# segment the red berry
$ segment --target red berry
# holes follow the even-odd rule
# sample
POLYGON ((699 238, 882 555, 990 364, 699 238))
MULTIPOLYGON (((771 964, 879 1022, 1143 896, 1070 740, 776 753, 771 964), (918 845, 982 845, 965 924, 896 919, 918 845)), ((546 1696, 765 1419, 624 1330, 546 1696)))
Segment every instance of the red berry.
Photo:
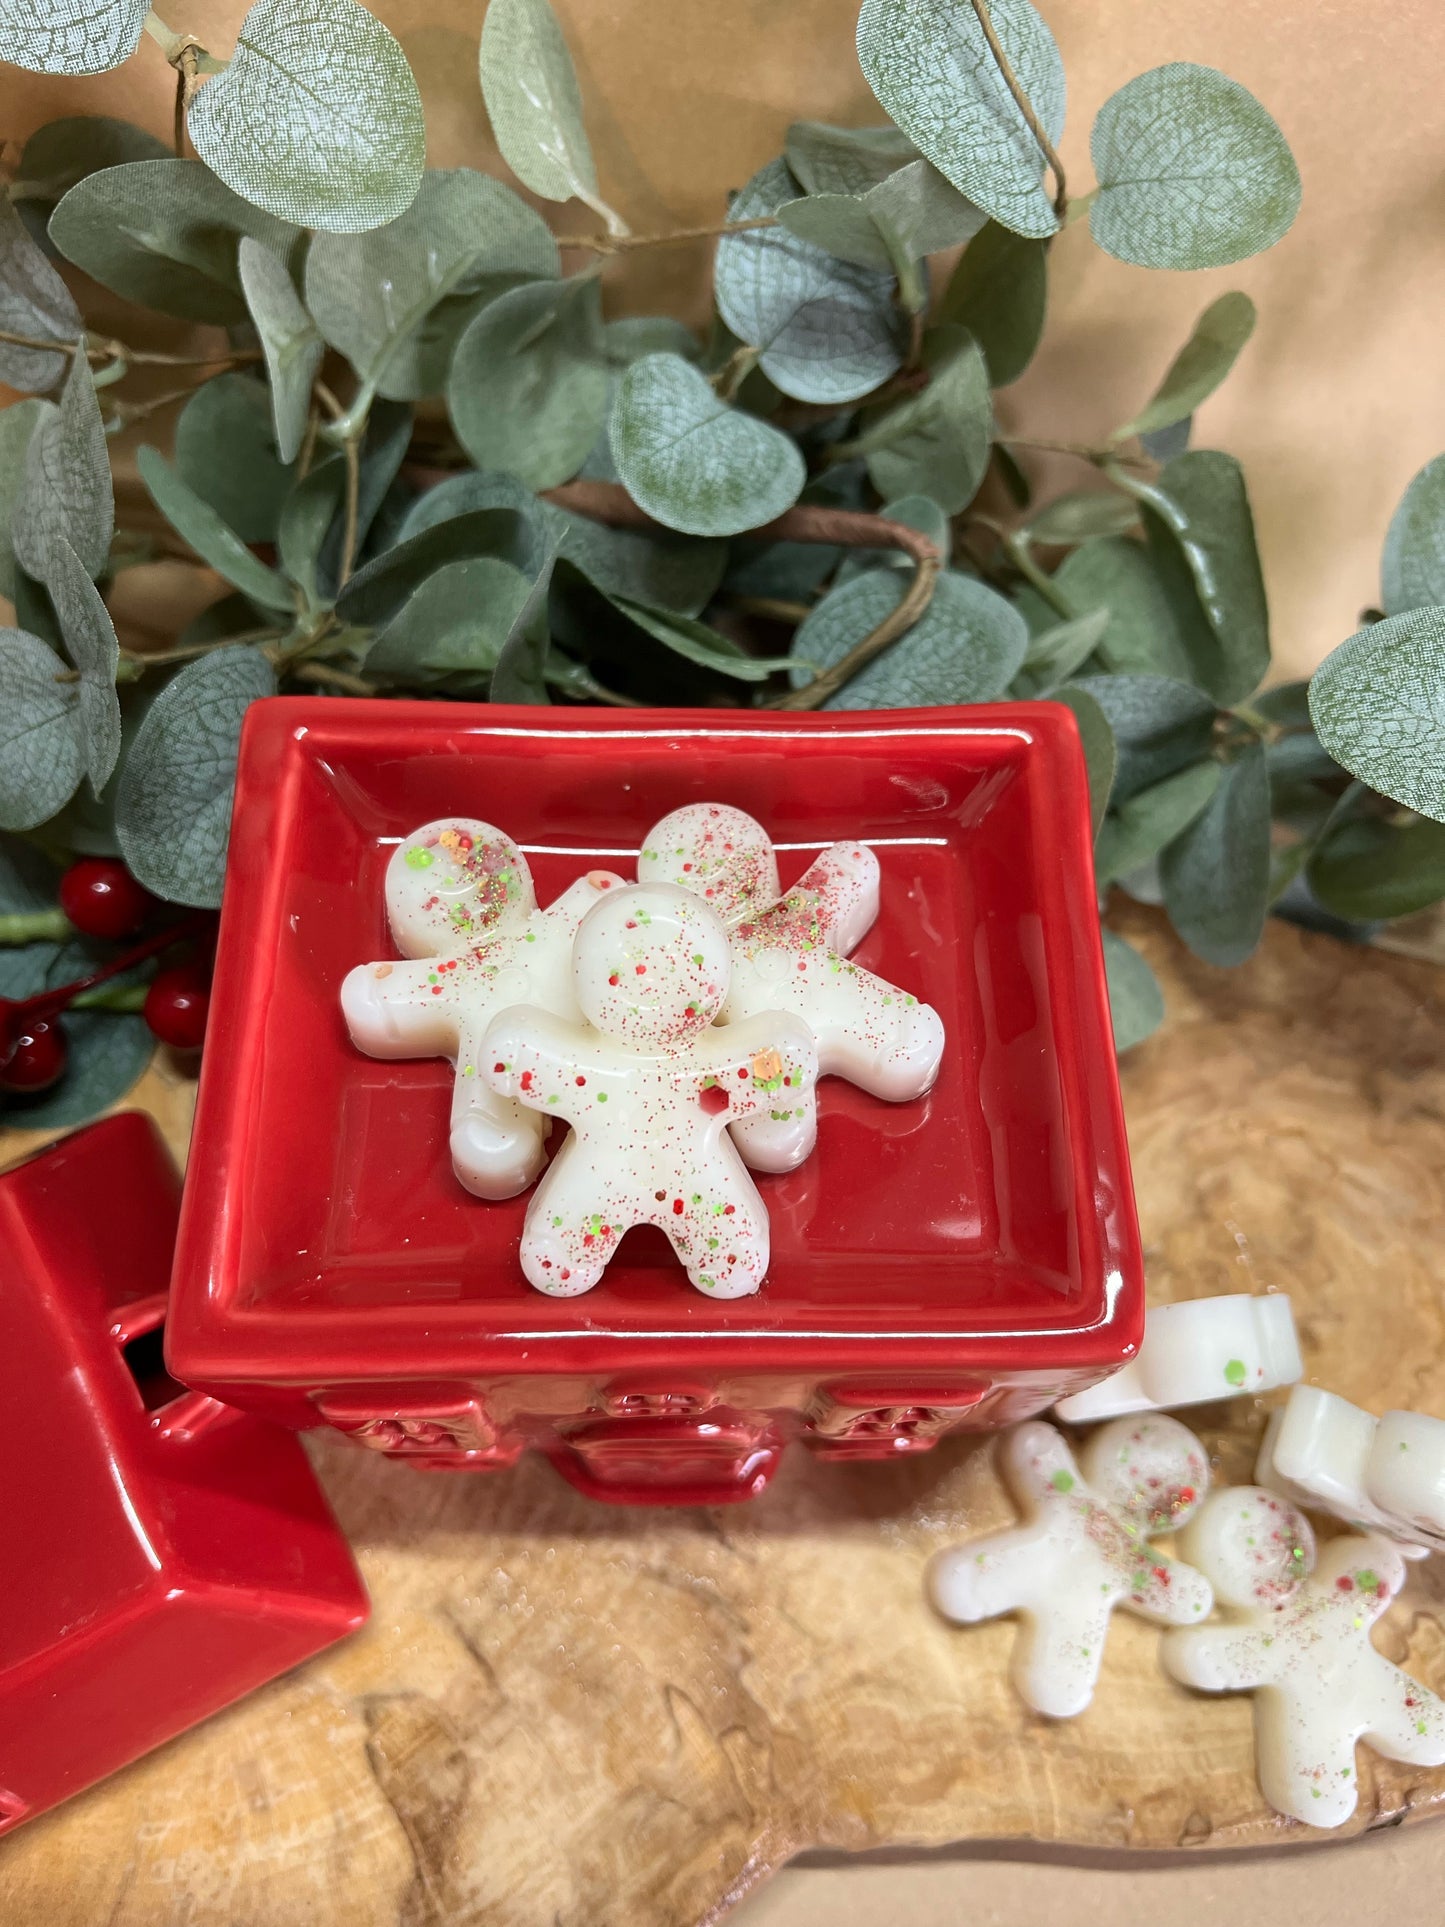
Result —
POLYGON ((117 940, 135 933, 156 906, 156 899, 141 886, 117 858, 83 858, 71 866, 61 879, 58 895, 61 908, 77 930, 88 937, 117 940))
POLYGON ((175 966, 159 973, 148 990, 144 1006, 145 1021, 157 1039, 177 1049, 199 1049, 205 1032, 210 996, 209 979, 195 964, 175 966))
POLYGON ((66 1064, 66 1045, 63 1032, 55 1022, 20 1019, 18 1031, 0 1068, 0 1088, 13 1092, 39 1092, 52 1086, 63 1074, 66 1064))

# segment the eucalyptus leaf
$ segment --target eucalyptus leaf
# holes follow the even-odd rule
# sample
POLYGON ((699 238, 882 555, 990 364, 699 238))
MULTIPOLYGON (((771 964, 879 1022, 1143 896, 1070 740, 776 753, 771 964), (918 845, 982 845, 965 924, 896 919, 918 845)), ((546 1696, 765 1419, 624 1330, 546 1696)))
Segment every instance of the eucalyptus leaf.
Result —
POLYGON ((238 646, 219 649, 186 666, 166 685, 146 715, 123 768, 117 800, 116 826, 124 858, 133 875, 156 895, 170 902, 213 908, 220 903, 241 724, 250 702, 275 693, 275 677, 270 663, 261 650, 238 646))
POLYGON ((1077 725, 1087 767, 1091 820, 1096 836, 1103 822, 1114 782, 1117 757, 1111 726, 1105 713, 1088 684, 1076 683, 1055 689, 1052 699, 1069 708, 1077 725))
POLYGON ((950 514, 961 512, 975 496, 987 468, 992 421, 988 371, 978 344, 961 328, 947 324, 929 331, 923 347, 931 378, 922 390, 866 418, 863 432, 851 446, 867 459, 869 476, 882 496, 928 495, 950 514))
POLYGON ((396 219, 363 235, 317 235, 308 253, 305 276, 306 304, 327 342, 349 360, 360 379, 387 397, 407 399, 441 391, 457 340, 476 312, 476 304, 461 298, 501 279, 557 276, 558 249, 540 217, 503 184, 468 169, 427 172, 412 204, 396 219))
POLYGON ((65 804, 81 779, 86 763, 77 684, 60 680, 65 667, 45 642, 21 629, 0 629, 0 829, 26 830, 43 823, 65 804))
POLYGON ((247 234, 285 261, 299 239, 298 229, 249 204, 195 159, 133 161, 88 174, 64 195, 50 220, 49 237, 64 256, 114 292, 141 305, 178 318, 231 325, 247 319, 238 268, 238 241, 247 234))
POLYGON ((784 157, 793 176, 808 195, 861 196, 919 157, 917 146, 895 127, 846 128, 820 122, 800 121, 789 126, 784 157))
POLYGON ((1160 429, 1146 430, 1139 438, 1144 453, 1161 465, 1169 463, 1190 446, 1193 421, 1192 415, 1185 417, 1160 429))
POLYGON ((633 622, 678 655, 695 664, 737 680, 755 682, 766 680, 771 673, 792 666, 788 658, 759 658, 751 656, 729 638, 702 622, 666 609, 654 608, 615 594, 609 600, 633 622))
POLYGON ((1435 457, 1412 479, 1389 525, 1382 560, 1382 605, 1388 616, 1445 604, 1445 455, 1435 457))
MULTIPOLYGON (((1044 156, 1002 75, 973 9, 954 0, 864 0, 857 31, 858 58, 871 88, 891 118, 963 195, 1005 226, 1020 234, 1042 237, 1057 231, 1057 218, 1042 185, 1044 156)), ((992 0, 990 11, 995 31, 1023 90, 1053 142, 1061 138, 1065 108, 1064 72, 1052 34, 1029 0, 992 0)))
POLYGON ((1015 677, 1010 693, 1022 699, 1040 699, 1059 689, 1089 660, 1109 622, 1109 612, 1105 609, 1096 609, 1080 617, 1058 623, 1031 636, 1023 667, 1015 677))
POLYGON ((1087 678, 1088 689, 1105 713, 1114 736, 1117 754, 1114 794, 1115 808, 1131 797, 1205 757, 1211 748, 1216 711, 1213 704, 1197 689, 1184 682, 1160 676, 1114 674, 1087 678))
MULTIPOLYGON (((904 321, 894 302, 891 275, 843 261, 780 227, 726 235, 717 246, 714 274, 715 296, 720 315, 739 340, 759 351, 761 369, 785 395, 807 402, 833 404, 857 399, 874 389, 901 365, 904 321)), ((772 216, 797 196, 797 185, 781 158, 762 169, 731 203, 728 219, 735 222, 772 216)))
POLYGON ((62 540, 70 544, 91 576, 99 575, 106 566, 114 530, 114 505, 110 459, 94 384, 84 355, 73 356, 57 408, 43 413, 27 445, 23 492, 10 527, 15 560, 38 581, 49 582, 52 550, 62 540))
POLYGON ((15 174, 22 216, 38 215, 43 228, 56 204, 78 181, 101 169, 136 161, 170 158, 173 149, 148 131, 126 121, 105 116, 80 115, 60 118, 40 126, 25 142, 15 174))
POLYGON ((25 399, 0 409, 0 594, 13 600, 16 592, 15 561, 12 545, 12 525, 23 491, 27 452, 34 430, 52 405, 36 399, 25 399))
POLYGON ((196 495, 211 506, 245 544, 274 541, 281 507, 293 483, 293 473, 281 458, 276 445, 270 394, 266 384, 240 372, 227 372, 201 385, 190 395, 176 422, 173 457, 178 475, 196 495))
POLYGON ((337 611, 347 624, 376 629, 384 628, 431 575, 446 564, 476 557, 491 557, 511 564, 530 580, 536 574, 536 536, 528 517, 508 507, 472 510, 430 527, 383 552, 355 573, 337 598, 337 611))
POLYGON ((1196 819, 1213 798, 1222 774, 1221 764, 1208 757, 1123 800, 1110 811, 1098 833, 1095 852, 1096 880, 1102 885, 1127 875, 1153 859, 1196 819))
POLYGON ((1147 267, 1193 270, 1230 264, 1274 245, 1290 228, 1301 200, 1299 175, 1286 140, 1267 111, 1246 88, 1212 68, 1181 61, 1139 75, 1105 101, 1092 129, 1091 152, 1098 187, 1090 209, 1091 231, 1098 245, 1118 259, 1147 267))
POLYGON ((417 86, 402 50, 388 30, 356 0, 259 0, 244 17, 229 66, 203 86, 188 110, 188 130, 197 154, 229 188, 280 219, 302 226, 337 232, 358 232, 393 220, 407 208, 421 185, 425 155, 423 116, 417 86))
POLYGON ((1401 823, 1397 813, 1384 814, 1366 792, 1345 796, 1309 855, 1306 873, 1310 889, 1326 909, 1349 920, 1369 922, 1413 915, 1445 898, 1445 823, 1416 815, 1401 823))
POLYGON ((535 495, 515 476, 504 470, 465 470, 450 476, 415 499, 399 532, 403 542, 457 517, 482 509, 505 508, 536 523, 544 508, 535 495))
POLYGON ((622 481, 635 502, 665 526, 699 536, 725 536, 761 526, 779 516, 797 500, 807 476, 797 444, 782 433, 720 401, 703 374, 675 355, 663 354, 645 357, 628 369, 618 385, 609 433, 622 481))
POLYGON ((198 496, 153 447, 143 446, 137 451, 136 466, 156 506, 192 549, 238 589, 265 608, 289 615, 296 599, 285 579, 258 559, 208 503, 198 496))
MULTIPOLYGON (((981 582, 952 571, 940 575, 927 610, 914 626, 869 663, 824 705, 828 709, 894 708, 990 701, 1002 696, 1023 662, 1028 640, 1025 623, 1012 606, 981 582)), ((907 586, 895 571, 880 568, 829 592, 794 635, 792 684, 799 689, 812 680, 814 669, 830 668, 894 612, 907 586)))
POLYGON ((503 643, 491 681, 489 698, 492 702, 531 705, 548 705, 552 701, 546 684, 550 643, 548 623, 548 595, 557 552, 549 552, 503 643))
POLYGON ((1047 301, 1046 247, 1044 241, 1019 235, 997 221, 989 221, 967 246, 935 311, 935 321, 965 327, 976 340, 988 365, 990 386, 1003 387, 1018 379, 1031 361, 1043 334, 1047 301))
POLYGON ((1136 1046, 1159 1028, 1165 1014, 1163 994, 1149 964, 1129 943, 1106 928, 1102 933, 1103 947, 1115 1048, 1119 1055, 1136 1046))
POLYGON ((238 271, 248 311, 265 356, 276 451, 282 465, 295 462, 303 440, 311 404, 312 385, 326 349, 317 326, 300 299, 285 263, 259 242, 248 235, 241 240, 238 253, 238 271))
MULTIPOLYGON (((457 345, 447 386, 448 407, 458 439, 478 466, 508 469, 534 488, 552 487, 576 474, 606 419, 610 382, 602 335, 599 286, 594 279, 542 281, 517 288, 488 304, 474 319, 457 345)), ((659 358, 650 356, 634 366, 633 372, 659 358)))
POLYGON ((1365 628, 1334 650, 1315 673, 1310 686, 1310 710, 1319 740, 1338 764, 1382 794, 1436 821, 1445 821, 1445 608, 1430 607, 1395 615, 1365 628))
POLYGON ((557 555, 575 566, 606 594, 686 616, 695 616, 709 603, 721 580, 727 560, 727 547, 721 542, 690 539, 667 532, 615 529, 542 503, 543 518, 557 540, 557 555))
POLYGON ((1023 532, 1030 542, 1048 546, 1064 546, 1084 543, 1095 537, 1122 536, 1137 529, 1140 517, 1139 504, 1129 496, 1112 490, 1081 490, 1055 498, 1030 519, 1023 532))
POLYGON ((369 678, 416 686, 435 682, 453 688, 486 684, 516 619, 527 605, 532 585, 519 569, 494 557, 479 556, 445 564, 425 579, 369 647, 363 669, 369 678))
MULTIPOLYGON (((12 203, 0 193, 0 331, 32 338, 73 344, 84 339, 84 323, 66 286, 27 231, 12 203)), ((0 340, 0 381, 24 393, 43 393, 55 387, 68 370, 71 355, 0 340)))
POLYGON ((792 234, 854 264, 897 275, 901 289, 910 290, 909 308, 921 307, 922 280, 913 265, 924 256, 971 240, 986 218, 928 162, 918 158, 859 196, 838 193, 814 194, 779 205, 777 218, 792 234))
POLYGON ((522 183, 544 199, 560 202, 575 197, 595 206, 598 184, 594 163, 583 120, 580 92, 570 53, 549 0, 489 0, 480 42, 480 82, 492 130, 503 159, 522 183))
POLYGON ((1114 432, 1114 441, 1152 434, 1190 418, 1194 410, 1222 384, 1254 330, 1257 312, 1249 296, 1237 291, 1221 295, 1202 313, 1190 336, 1147 405, 1141 412, 1114 432))
POLYGON ((57 905, 58 889, 62 868, 43 852, 17 836, 0 836, 0 914, 9 915, 53 910, 57 905))
POLYGON ((136 48, 148 10, 147 0, 70 0, 9 0, 0 10, 0 60, 35 73, 72 76, 98 75, 121 65, 136 48))
POLYGON ((48 586, 68 655, 79 674, 79 719, 92 789, 98 797, 115 767, 121 743, 121 719, 116 687, 119 645, 109 613, 84 564, 68 541, 61 537, 50 549, 48 586))
POLYGON ((1159 862, 1166 909, 1179 936, 1203 961, 1222 966, 1240 964, 1255 950, 1262 934, 1270 890, 1270 797, 1263 750, 1256 743, 1225 768, 1204 810, 1163 850, 1159 862))
POLYGON ((286 577, 300 589, 308 609, 314 611, 323 605, 319 560, 326 536, 343 508, 345 489, 345 460, 339 453, 313 465, 305 477, 295 481, 279 513, 277 533, 278 556, 286 577))
POLYGON ((1187 640, 1196 679, 1221 703, 1236 703, 1252 693, 1268 669, 1270 657, 1268 613, 1251 512, 1241 468, 1232 456, 1213 450, 1190 450, 1167 465, 1153 484, 1120 472, 1122 482, 1149 510, 1144 523, 1155 565, 1171 594, 1177 613, 1189 607, 1185 584, 1193 585, 1203 620, 1189 624, 1187 640))
POLYGON ((1187 584, 1182 595, 1176 582, 1164 579, 1152 552, 1128 537, 1110 537, 1085 542, 1067 556, 1053 577, 1054 584, 1072 608, 1082 613, 1105 609, 1109 619, 1097 646, 1101 665, 1113 673, 1160 675, 1187 681, 1197 681, 1192 642, 1202 620, 1187 584))
MULTIPOLYGON (((407 404, 383 400, 372 404, 359 455, 356 550, 358 557, 363 553, 402 464, 411 441, 414 422, 413 412, 407 404)), ((338 516, 328 531, 320 560, 321 589, 330 600, 338 589, 344 534, 344 518, 338 516)), ((381 542, 379 548, 390 546, 390 542, 381 542)))

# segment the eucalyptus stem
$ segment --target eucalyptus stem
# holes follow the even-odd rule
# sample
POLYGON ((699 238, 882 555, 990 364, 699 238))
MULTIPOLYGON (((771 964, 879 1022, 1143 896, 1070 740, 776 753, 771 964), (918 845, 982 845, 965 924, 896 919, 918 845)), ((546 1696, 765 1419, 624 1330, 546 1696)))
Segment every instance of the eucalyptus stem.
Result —
POLYGON ((987 0, 969 0, 997 67, 1055 178, 1054 211, 1061 221, 1069 205, 1063 164, 1053 144, 997 35, 987 0))
POLYGON ((344 587, 351 577, 356 556, 359 510, 360 459, 359 437, 352 435, 346 438, 343 444, 345 467, 344 526, 337 586, 344 587))
POLYGON ((1016 531, 1011 531, 988 516, 976 515, 971 518, 975 524, 994 534, 1008 559, 1023 577, 1062 619, 1072 622, 1077 613, 1051 578, 1039 565, 1034 558, 1026 538, 1016 531))
POLYGON ((623 234, 556 236, 557 247, 588 250, 603 256, 609 256, 644 248, 678 244, 758 230, 774 228, 780 225, 776 216, 760 216, 749 219, 639 235, 623 234))
POLYGON ((71 355, 82 349, 92 362, 124 361, 131 366, 203 367, 249 364, 262 359, 262 351, 246 349, 199 355, 184 355, 134 349, 117 339, 70 341, 31 336, 11 330, 0 329, 0 342, 37 351, 71 355))

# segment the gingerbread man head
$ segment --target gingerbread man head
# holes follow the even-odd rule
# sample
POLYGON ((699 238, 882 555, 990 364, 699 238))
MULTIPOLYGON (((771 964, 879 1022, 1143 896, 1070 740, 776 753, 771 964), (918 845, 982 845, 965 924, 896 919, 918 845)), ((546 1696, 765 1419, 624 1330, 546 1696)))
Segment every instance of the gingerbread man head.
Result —
POLYGON ((701 803, 684 806, 661 820, 649 834, 637 862, 641 882, 677 884, 703 899, 729 927, 768 908, 782 893, 772 841, 761 824, 741 810, 725 804, 701 803))
MULTIPOLYGON (((1164 1414, 1150 1414, 1114 1422, 1093 1432, 1079 1455, 1085 1479, 1099 1500, 1122 1515, 1141 1535, 1150 1536, 1182 1528, 1198 1510, 1209 1487, 1209 1468, 1198 1440, 1185 1426, 1164 1414)), ((1189 1562, 1205 1570, 1201 1562, 1188 1555, 1189 1562)))
POLYGON ((405 957, 462 956, 490 937, 522 926, 537 904, 529 865, 517 845, 495 826, 474 819, 450 818, 433 821, 410 833, 393 852, 385 880, 386 909, 393 938, 405 957))
POLYGON ((674 1050, 699 1038, 714 1022, 726 998, 731 978, 731 949, 725 928, 707 904, 686 890, 670 885, 644 884, 613 891, 589 911, 577 930, 573 952, 574 989, 584 1017, 601 1033, 643 1053, 674 1050))
POLYGON ((1316 1544, 1313 1530, 1303 1513, 1278 1495, 1258 1486, 1219 1489, 1191 1524, 1180 1543, 1185 1557, 1208 1577, 1219 1603, 1241 1609, 1270 1609, 1282 1605, 1294 1595, 1316 1566, 1316 1544))

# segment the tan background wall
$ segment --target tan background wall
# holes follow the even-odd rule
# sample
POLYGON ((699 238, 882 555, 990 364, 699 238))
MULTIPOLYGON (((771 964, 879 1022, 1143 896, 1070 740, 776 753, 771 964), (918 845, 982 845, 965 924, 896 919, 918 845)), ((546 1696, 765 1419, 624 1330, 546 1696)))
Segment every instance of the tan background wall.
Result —
MULTIPOLYGON (((1074 184, 1088 185, 1087 131, 1098 103, 1132 74, 1174 57, 1217 64, 1255 90, 1280 120, 1298 155, 1306 196, 1296 229, 1274 253, 1234 269, 1187 276, 1156 275, 1108 260, 1075 228, 1055 250, 1055 303, 1045 350, 1002 407, 1015 433, 1087 440, 1133 412, 1205 303, 1228 286, 1247 288, 1261 308, 1261 327, 1226 390, 1203 410, 1198 436, 1244 459, 1262 534, 1281 672, 1303 673, 1352 629, 1360 608, 1377 597, 1378 550, 1389 514, 1412 473, 1445 445, 1445 125, 1439 85, 1445 66, 1445 9, 1435 0, 1170 0, 1045 0, 1070 75, 1071 105, 1064 154, 1074 184)), ((877 117, 853 56, 854 0, 556 0, 578 60, 605 192, 639 231, 693 224, 720 215, 724 193, 778 151, 787 120, 799 116, 859 121, 877 117)), ((475 76, 480 0, 372 0, 404 45, 423 84, 432 164, 495 166, 475 76)), ((60 83, 0 69, 0 131, 14 139, 62 111, 113 111, 169 132, 170 73, 148 41, 124 70, 93 81, 60 83)), ((620 309, 665 305, 696 319, 705 305, 706 250, 688 246, 633 258, 608 269, 620 309)), ((161 0, 160 13, 228 53, 242 0, 161 0)), ((591 218, 573 207, 561 223, 575 232, 591 218)))

